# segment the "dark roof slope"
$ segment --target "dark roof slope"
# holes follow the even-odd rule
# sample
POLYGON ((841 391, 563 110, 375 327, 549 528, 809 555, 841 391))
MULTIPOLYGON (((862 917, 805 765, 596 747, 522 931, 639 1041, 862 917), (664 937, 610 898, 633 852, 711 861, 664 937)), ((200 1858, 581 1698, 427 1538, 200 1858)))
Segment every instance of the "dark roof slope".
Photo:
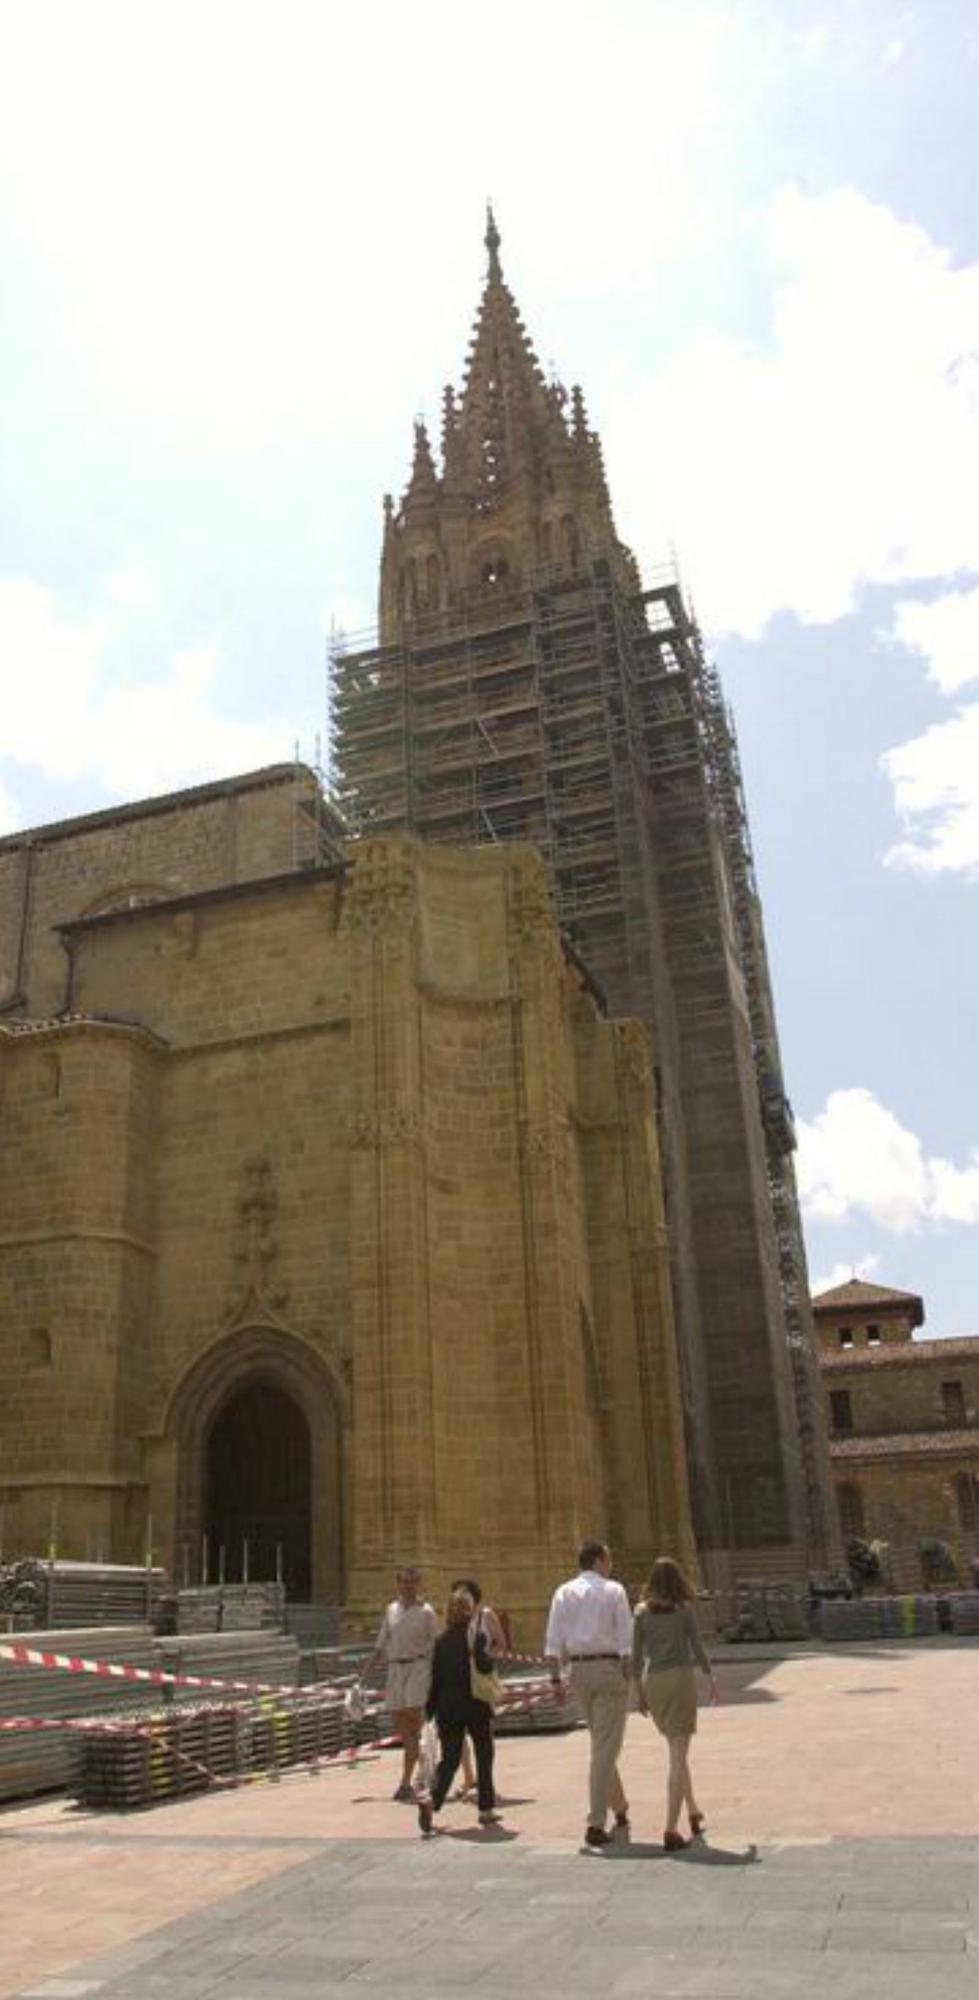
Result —
POLYGON ((86 814, 19 831, 0 838, 0 852, 32 844, 54 841, 101 827, 139 819, 249 791, 272 787, 296 781, 298 775, 317 783, 315 774, 308 766, 291 763, 282 763, 259 768, 253 771, 133 802, 128 802, 86 814))
POLYGON ((835 1314, 841 1311, 859 1312, 876 1310, 881 1313, 911 1310, 913 1325, 923 1325, 925 1316, 922 1298, 918 1295, 881 1285, 877 1285, 855 1278, 815 1295, 812 1300, 814 1314, 835 1314))

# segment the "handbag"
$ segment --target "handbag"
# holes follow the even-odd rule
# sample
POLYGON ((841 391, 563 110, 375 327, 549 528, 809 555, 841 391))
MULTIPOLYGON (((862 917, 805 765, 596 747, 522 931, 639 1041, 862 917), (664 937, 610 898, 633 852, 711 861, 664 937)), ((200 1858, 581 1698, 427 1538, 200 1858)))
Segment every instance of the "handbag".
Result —
POLYGON ((484 1702, 492 1709, 496 1708, 502 1700, 504 1691, 503 1682, 491 1661, 488 1667, 480 1666, 477 1654, 481 1640, 484 1658, 489 1659, 485 1636, 480 1619, 477 1618, 474 1636, 470 1640, 470 1690, 474 1699, 484 1702))

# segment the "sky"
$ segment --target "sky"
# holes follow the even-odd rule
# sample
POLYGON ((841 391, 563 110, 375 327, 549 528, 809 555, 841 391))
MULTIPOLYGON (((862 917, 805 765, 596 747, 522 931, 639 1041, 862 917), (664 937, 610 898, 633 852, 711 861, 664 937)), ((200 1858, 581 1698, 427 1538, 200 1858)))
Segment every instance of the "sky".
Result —
POLYGON ((383 491, 405 485, 414 416, 437 418, 443 382, 459 379, 484 272, 484 201, 494 198, 506 273, 543 363, 582 386, 603 446, 619 531, 646 570, 677 561, 735 708, 772 962, 814 1290, 855 1273, 924 1294, 928 1335, 979 1333, 979 929, 979 0, 649 0, 493 6, 273 0, 0 0, 0 383, 0 831, 18 828, 326 747, 325 655, 332 628, 354 633, 373 623, 383 491))

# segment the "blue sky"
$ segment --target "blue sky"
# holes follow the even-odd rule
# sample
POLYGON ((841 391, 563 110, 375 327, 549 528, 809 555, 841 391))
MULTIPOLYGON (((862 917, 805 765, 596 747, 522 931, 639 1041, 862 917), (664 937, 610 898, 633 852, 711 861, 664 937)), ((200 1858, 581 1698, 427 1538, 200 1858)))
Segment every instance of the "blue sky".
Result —
POLYGON ((619 528, 648 570, 675 550, 737 712, 776 986, 814 1280, 860 1272, 925 1293, 930 1333, 977 1332, 979 890, 979 6, 976 0, 583 4, 334 8, 301 0, 3 3, 0 93, 0 368, 6 391, 0 466, 0 824, 10 829, 303 751, 324 731, 324 655, 331 620, 353 631, 372 622, 382 492, 405 482, 414 414, 437 416, 442 382, 459 377, 482 276, 483 202, 492 193, 503 232, 503 264, 543 361, 582 385, 603 441, 619 528))

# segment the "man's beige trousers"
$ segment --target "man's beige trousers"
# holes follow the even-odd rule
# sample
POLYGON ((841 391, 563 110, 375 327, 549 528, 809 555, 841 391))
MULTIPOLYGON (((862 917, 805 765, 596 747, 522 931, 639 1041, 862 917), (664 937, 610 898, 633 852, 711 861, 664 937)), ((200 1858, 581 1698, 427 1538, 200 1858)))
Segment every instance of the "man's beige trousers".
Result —
POLYGON ((618 1659, 573 1661, 570 1672, 571 1686, 591 1736, 589 1825, 604 1828, 610 1801, 610 1792, 624 1735, 628 1709, 629 1685, 618 1659))

